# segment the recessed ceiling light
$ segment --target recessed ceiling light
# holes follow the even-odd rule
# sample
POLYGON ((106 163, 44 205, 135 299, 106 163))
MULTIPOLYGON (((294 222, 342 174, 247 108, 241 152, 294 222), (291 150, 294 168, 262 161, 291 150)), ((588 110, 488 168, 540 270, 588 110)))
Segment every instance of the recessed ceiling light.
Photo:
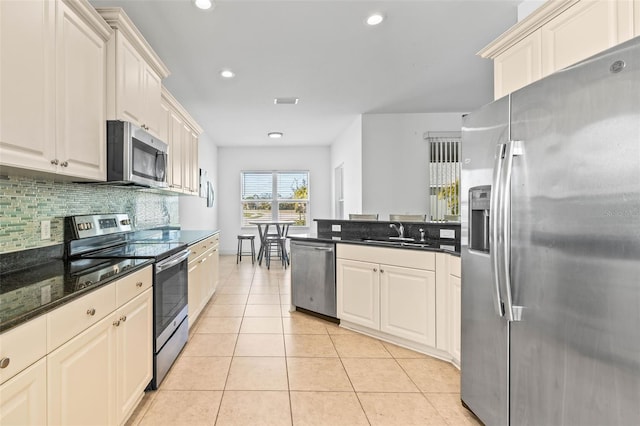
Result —
POLYGON ((213 6, 213 2, 210 0, 194 0, 194 5, 200 9, 205 10, 211 9, 213 6))
POLYGON ((274 100, 274 104, 287 104, 294 105, 298 103, 299 102, 299 98, 291 97, 293 98, 275 98, 274 100))
POLYGON ((232 71, 228 69, 225 69, 221 71, 220 74, 223 78, 225 78, 229 79, 234 77, 235 75, 236 74, 232 71))
POLYGON ((281 132, 269 132, 268 135, 268 137, 274 139, 278 139, 283 137, 283 133, 281 132))
POLYGON ((380 13, 376 13, 369 16, 366 21, 368 25, 374 26, 379 24, 384 20, 384 16, 380 13))

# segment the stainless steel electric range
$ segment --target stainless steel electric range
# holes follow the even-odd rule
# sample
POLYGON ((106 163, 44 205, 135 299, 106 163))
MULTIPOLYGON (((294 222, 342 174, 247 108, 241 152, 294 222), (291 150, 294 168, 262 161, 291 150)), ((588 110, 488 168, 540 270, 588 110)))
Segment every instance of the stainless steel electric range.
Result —
POLYGON ((67 257, 71 259, 93 260, 98 259, 151 259, 154 263, 153 297, 154 301, 154 375, 149 387, 156 390, 187 341, 188 335, 188 293, 188 272, 187 267, 189 252, 186 244, 181 243, 157 241, 138 241, 127 214, 103 214, 66 217, 65 231, 70 237, 66 244, 67 257))

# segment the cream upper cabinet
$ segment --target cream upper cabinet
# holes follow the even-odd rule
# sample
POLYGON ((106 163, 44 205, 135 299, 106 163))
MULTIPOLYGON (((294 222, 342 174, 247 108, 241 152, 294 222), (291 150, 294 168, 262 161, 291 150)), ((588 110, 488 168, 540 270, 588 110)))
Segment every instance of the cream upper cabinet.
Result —
POLYGON ((494 94, 496 99, 539 79, 625 41, 639 34, 640 23, 639 0, 549 0, 524 19, 515 25, 478 53, 481 57, 494 59, 494 94))
POLYGON ((162 117, 160 105, 161 95, 161 81, 169 75, 169 71, 138 30, 121 8, 98 8, 96 9, 115 31, 114 35, 108 43, 108 56, 107 79, 108 83, 107 98, 107 113, 108 119, 130 121, 159 137, 162 117))
POLYGON ((162 119, 160 134, 166 134, 165 142, 169 145, 169 157, 168 178, 169 188, 173 191, 185 194, 198 195, 199 189, 198 137, 203 132, 200 127, 172 95, 162 86, 161 91, 161 102, 160 106, 162 119))
POLYGON ((630 21, 632 3, 628 0, 602 0, 596 1, 582 0, 541 27, 542 46, 543 54, 542 59, 543 77, 629 39, 633 36, 630 21))
POLYGON ((520 88, 542 77, 541 48, 541 33, 539 30, 534 32, 494 59, 494 89, 496 98, 520 88))
POLYGON ((106 142, 105 135, 106 99, 106 53, 105 40, 95 33, 80 15, 64 2, 60 2, 57 13, 56 62, 57 96, 56 100, 57 146, 56 156, 60 162, 59 174, 106 180, 106 142))
POLYGON ((39 1, 0 1, 0 164, 4 168, 15 168, 28 173, 52 173, 82 180, 106 180, 106 152, 104 123, 106 119, 105 87, 106 42, 112 31, 86 0, 43 0, 39 1))

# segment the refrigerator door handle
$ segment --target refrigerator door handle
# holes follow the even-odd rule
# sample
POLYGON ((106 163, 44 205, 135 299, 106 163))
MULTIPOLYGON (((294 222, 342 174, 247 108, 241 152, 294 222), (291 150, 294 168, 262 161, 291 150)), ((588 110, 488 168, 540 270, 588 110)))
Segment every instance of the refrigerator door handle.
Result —
POLYGON ((501 202, 503 166, 506 144, 498 144, 496 147, 496 152, 494 164, 490 203, 489 232, 489 247, 493 286, 493 297, 495 310, 498 316, 503 317, 504 313, 500 289, 501 287, 501 273, 503 270, 500 266, 501 244, 500 237, 502 233, 501 227, 504 222, 502 218, 501 202))
POLYGON ((504 311, 507 321, 520 321, 523 307, 513 306, 510 266, 511 264, 511 229, 510 223, 511 213, 511 179, 514 157, 524 154, 521 141, 509 141, 506 145, 502 169, 501 195, 499 201, 500 220, 503 222, 498 226, 502 235, 502 243, 499 248, 501 261, 500 266, 502 269, 501 274, 503 286, 504 293, 503 297, 504 311))

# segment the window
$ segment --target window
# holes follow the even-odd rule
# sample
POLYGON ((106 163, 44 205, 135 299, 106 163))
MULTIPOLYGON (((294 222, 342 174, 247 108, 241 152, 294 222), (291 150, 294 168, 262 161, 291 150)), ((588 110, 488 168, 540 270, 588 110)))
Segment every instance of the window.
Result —
POLYGON ((461 165, 460 160, 461 156, 460 135, 455 132, 448 134, 444 132, 432 133, 430 132, 426 138, 429 143, 430 158, 429 171, 430 190, 429 192, 431 220, 441 221, 443 220, 460 221, 459 201, 459 192, 461 165))
POLYGON ((305 171, 276 171, 272 172, 241 172, 241 209, 242 213, 241 226, 251 226, 249 222, 266 221, 293 221, 295 226, 308 226, 309 220, 308 213, 309 199, 309 173, 305 171))

